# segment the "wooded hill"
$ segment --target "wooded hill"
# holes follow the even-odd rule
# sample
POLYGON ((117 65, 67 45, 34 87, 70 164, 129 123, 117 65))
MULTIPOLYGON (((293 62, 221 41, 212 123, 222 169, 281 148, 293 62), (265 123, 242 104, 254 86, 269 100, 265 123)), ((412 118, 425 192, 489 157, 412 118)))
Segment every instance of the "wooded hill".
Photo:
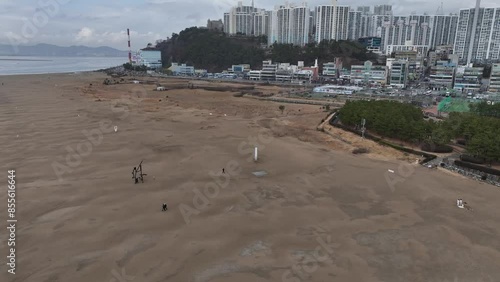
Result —
POLYGON ((157 43, 155 49, 162 51, 163 65, 167 68, 172 62, 183 63, 202 69, 206 69, 210 72, 220 72, 236 64, 250 64, 253 69, 260 68, 263 60, 271 59, 275 62, 279 62, 295 64, 299 61, 304 61, 306 66, 313 65, 316 57, 320 64, 333 61, 337 57, 343 58, 344 65, 361 64, 367 60, 376 60, 377 56, 372 53, 368 53, 365 47, 358 42, 348 41, 325 41, 318 44, 309 44, 304 47, 296 46, 289 44, 274 44, 270 47, 264 47, 267 42, 267 37, 229 36, 224 33, 196 27, 186 29, 166 40, 157 43))

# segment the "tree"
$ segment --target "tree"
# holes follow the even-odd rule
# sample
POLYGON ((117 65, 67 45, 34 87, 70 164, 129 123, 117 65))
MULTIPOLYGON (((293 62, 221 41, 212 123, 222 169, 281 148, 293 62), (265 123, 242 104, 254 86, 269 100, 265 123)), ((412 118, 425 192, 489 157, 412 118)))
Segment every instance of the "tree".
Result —
POLYGON ((452 135, 450 131, 446 129, 443 125, 440 124, 433 130, 431 135, 430 136, 430 141, 435 144, 440 145, 445 145, 449 143, 452 137, 452 135))
POLYGON ((124 65, 123 63, 123 67, 127 70, 131 70, 133 67, 132 68, 132 64, 128 63, 125 63, 124 65))
POLYGON ((190 27, 177 34, 172 34, 171 38, 165 41, 157 42, 156 48, 162 51, 163 65, 165 66, 173 62, 180 62, 184 63, 188 60, 192 61, 195 67, 206 69, 210 72, 216 72, 225 70, 234 64, 241 63, 250 64, 252 68, 260 68, 264 59, 271 59, 276 62, 289 63, 296 63, 303 60, 306 65, 312 65, 318 58, 320 63, 331 62, 338 57, 343 58, 344 66, 348 67, 353 64, 360 64, 367 60, 377 60, 377 55, 367 52, 366 47, 355 41, 345 41, 325 40, 318 44, 310 43, 303 47, 290 44, 273 44, 267 54, 260 44, 268 42, 267 36, 259 36, 255 37, 249 36, 229 36, 223 33, 195 27, 190 27))
POLYGON ((285 106, 284 105, 280 105, 279 108, 279 109, 282 113, 282 115, 285 109, 285 106))

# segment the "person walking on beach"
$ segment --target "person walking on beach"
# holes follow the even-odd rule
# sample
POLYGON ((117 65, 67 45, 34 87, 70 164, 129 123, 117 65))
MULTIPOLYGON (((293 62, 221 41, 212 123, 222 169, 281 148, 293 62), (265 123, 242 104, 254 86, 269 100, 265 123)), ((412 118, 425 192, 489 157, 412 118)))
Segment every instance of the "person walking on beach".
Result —
POLYGON ((225 174, 225 168, 223 168, 222 171, 223 174, 225 174))
POLYGON ((137 174, 138 172, 136 167, 134 167, 132 173, 133 176, 132 177, 134 180, 136 185, 138 183, 138 179, 137 174))
POLYGON ((162 211, 167 211, 168 209, 167 204, 165 203, 163 203, 162 207, 162 211))

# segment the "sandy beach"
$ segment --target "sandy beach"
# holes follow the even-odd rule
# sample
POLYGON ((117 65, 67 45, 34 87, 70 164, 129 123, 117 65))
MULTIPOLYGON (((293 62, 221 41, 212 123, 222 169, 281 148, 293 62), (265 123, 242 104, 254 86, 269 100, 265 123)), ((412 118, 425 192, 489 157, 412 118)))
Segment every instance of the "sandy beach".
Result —
MULTIPOLYGON (((316 129, 327 114, 317 105, 286 104, 283 114, 278 107, 282 104, 243 97, 233 97, 234 93, 191 89, 153 91, 154 85, 127 84, 102 85, 106 76, 100 73, 0 76, 0 124, 3 128, 0 140, 1 159, 0 218, 3 232, 0 241, 0 281, 59 282, 73 281, 140 282, 187 281, 191 282, 338 281, 401 282, 500 282, 500 189, 455 175, 415 165, 415 158, 327 126, 324 133, 316 129), (15 168, 17 185, 16 275, 7 274, 6 259, 8 248, 5 234, 7 215, 7 171, 15 168), (134 184, 131 172, 143 160, 144 183, 134 184), (464 199, 474 210, 459 209, 455 206, 457 197, 464 199), (351 150, 358 147, 371 148, 369 155, 352 155, 351 150), (252 156, 255 145, 259 147, 259 159, 254 163, 252 156), (168 203, 168 212, 161 211, 163 202, 168 203), (266 172, 265 176, 255 176, 253 172, 266 172)), ((277 88, 263 85, 261 91, 275 92, 277 88)), ((188 83, 173 80, 161 83, 188 83)))

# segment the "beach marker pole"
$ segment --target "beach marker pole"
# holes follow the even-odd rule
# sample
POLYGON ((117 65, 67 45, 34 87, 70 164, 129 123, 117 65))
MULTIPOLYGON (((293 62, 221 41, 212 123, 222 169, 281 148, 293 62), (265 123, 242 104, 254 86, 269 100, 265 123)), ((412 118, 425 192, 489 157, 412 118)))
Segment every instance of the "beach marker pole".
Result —
POLYGON ((258 147, 255 147, 254 150, 254 161, 256 162, 258 159, 258 147))

